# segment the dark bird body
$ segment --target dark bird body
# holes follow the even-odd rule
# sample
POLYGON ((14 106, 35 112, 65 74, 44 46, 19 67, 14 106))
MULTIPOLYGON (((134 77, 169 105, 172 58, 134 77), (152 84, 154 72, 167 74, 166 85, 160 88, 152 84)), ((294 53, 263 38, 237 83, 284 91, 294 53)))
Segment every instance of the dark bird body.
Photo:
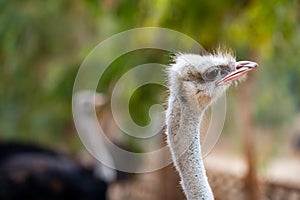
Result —
POLYGON ((61 154, 51 150, 46 149, 33 145, 29 145, 13 143, 3 144, 0 144, 0 199, 7 200, 17 200, 21 199, 42 200, 70 199, 75 200, 91 200, 95 199, 102 200, 106 199, 107 183, 98 178, 93 175, 92 170, 85 168, 78 163, 67 156, 61 154))

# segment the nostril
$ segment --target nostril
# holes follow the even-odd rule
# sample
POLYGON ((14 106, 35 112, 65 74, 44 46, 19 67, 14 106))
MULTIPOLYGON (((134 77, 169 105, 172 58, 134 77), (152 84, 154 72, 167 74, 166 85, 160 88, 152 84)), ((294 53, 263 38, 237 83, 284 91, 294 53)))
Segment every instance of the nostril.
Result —
POLYGON ((238 70, 245 67, 251 63, 247 61, 242 61, 238 62, 238 64, 236 66, 236 70, 238 70))
POLYGON ((243 68, 246 69, 250 69, 258 67, 258 64, 254 62, 248 61, 241 61, 237 62, 235 67, 237 71, 238 70, 243 68))
POLYGON ((238 70, 242 68, 244 66, 242 65, 237 65, 236 68, 236 70, 238 70))

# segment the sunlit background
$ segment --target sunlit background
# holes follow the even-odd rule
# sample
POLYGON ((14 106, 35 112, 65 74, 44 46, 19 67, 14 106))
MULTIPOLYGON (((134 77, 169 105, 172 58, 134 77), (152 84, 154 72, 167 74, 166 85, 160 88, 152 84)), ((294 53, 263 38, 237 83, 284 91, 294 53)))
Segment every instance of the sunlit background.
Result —
MULTIPOLYGON (((299 187, 300 181, 300 88, 300 13, 299 1, 271 0, 260 1, 250 0, 197 1, 187 0, 142 0, 138 1, 128 0, 96 0, 74 1, 68 0, 60 1, 40 0, 20 1, 1 1, 0 2, 0 63, 1 67, 0 78, 0 138, 2 142, 15 141, 37 144, 76 157, 80 156, 84 148, 73 125, 71 104, 73 85, 76 75, 81 63, 91 50, 99 43, 112 35, 129 29, 148 26, 169 28, 183 33, 195 39, 209 52, 220 46, 230 47, 236 54, 238 60, 251 60, 259 63, 260 67, 249 75, 248 80, 229 90, 227 94, 227 115, 223 133, 216 147, 212 153, 212 157, 246 163, 261 177, 269 177, 283 183, 299 187)), ((137 65, 149 62, 169 63, 168 52, 148 49, 127 54, 117 59, 106 72, 105 78, 100 80, 98 90, 109 97, 116 82, 127 71, 137 65)), ((148 85, 137 90, 131 98, 130 109, 133 120, 138 124, 145 125, 149 122, 148 110, 152 104, 164 102, 167 96, 165 88, 157 85, 148 85)), ((111 115, 109 103, 98 109, 99 118, 105 121, 108 132, 114 140, 126 149, 137 152, 146 151, 138 143, 128 137, 122 136, 122 132, 116 128, 111 115)), ((174 188, 180 192, 179 186, 174 183, 174 188)), ((159 175, 166 177, 167 172, 159 175)))

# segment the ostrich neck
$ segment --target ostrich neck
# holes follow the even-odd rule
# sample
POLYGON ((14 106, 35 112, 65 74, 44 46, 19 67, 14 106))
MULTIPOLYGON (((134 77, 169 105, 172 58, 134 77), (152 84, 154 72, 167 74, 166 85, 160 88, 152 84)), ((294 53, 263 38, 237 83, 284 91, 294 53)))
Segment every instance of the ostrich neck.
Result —
POLYGON ((106 182, 108 183, 112 182, 116 179, 117 173, 114 166, 114 161, 112 156, 110 152, 105 144, 105 140, 103 135, 99 133, 97 117, 93 117, 93 114, 89 112, 84 111, 78 108, 83 105, 79 104, 74 107, 78 109, 74 110, 76 117, 75 116, 76 122, 76 126, 78 133, 85 133, 80 135, 81 139, 86 142, 88 149, 101 155, 101 162, 96 162, 96 167, 95 165, 94 173, 106 182), (114 167, 107 167, 112 166, 114 167))
POLYGON ((206 109, 201 110, 192 108, 190 106, 171 95, 169 99, 169 103, 167 113, 167 133, 168 143, 170 147, 174 163, 180 175, 182 187, 188 200, 214 200, 213 194, 208 182, 201 152, 200 141, 200 123, 206 109))

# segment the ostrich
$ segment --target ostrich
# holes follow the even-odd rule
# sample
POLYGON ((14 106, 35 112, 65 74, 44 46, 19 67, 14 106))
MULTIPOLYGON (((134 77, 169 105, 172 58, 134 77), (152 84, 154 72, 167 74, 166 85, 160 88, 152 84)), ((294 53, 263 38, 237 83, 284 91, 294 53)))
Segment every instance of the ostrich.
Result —
MULTIPOLYGON (((43 148, 33 144, 25 144, 14 142, 6 143, 0 143, 0 199, 70 199, 74 200, 78 199, 89 199, 87 200, 100 199, 105 200, 107 195, 107 190, 112 181, 116 179, 116 171, 98 163, 93 170, 84 166, 67 156, 49 149, 43 148)), ((76 93, 74 100, 79 112, 83 117, 83 119, 89 118, 91 114, 91 110, 96 106, 100 106, 104 104, 105 100, 103 95, 88 91, 76 93)), ((86 131, 93 131, 93 127, 89 127, 85 120, 83 124, 86 131)), ((102 153, 107 153, 107 149, 103 146, 101 146, 102 153)))
POLYGON ((258 66, 256 62, 242 61, 237 62, 231 52, 224 52, 218 51, 214 53, 205 55, 183 54, 178 54, 175 59, 175 63, 170 66, 167 73, 168 77, 169 91, 168 106, 166 116, 166 126, 167 142, 170 148, 174 164, 181 178, 181 185, 188 200, 213 200, 214 196, 208 181, 201 153, 200 140, 200 126, 205 110, 225 92, 230 85, 240 79, 244 75, 258 66))
POLYGON ((99 199, 105 200, 108 184, 104 181, 92 174, 92 170, 84 167, 80 164, 67 156, 49 149, 43 148, 33 144, 25 144, 13 142, 0 143, 0 144, 0 199, 10 200, 17 199, 30 199, 34 200, 41 199, 49 200, 56 199, 68 199, 77 200, 86 199, 90 200, 99 199))
MULTIPOLYGON (((97 128, 98 120, 93 117, 92 112, 94 108, 104 105, 106 100, 104 95, 99 93, 94 93, 96 92, 88 90, 84 90, 76 93, 73 98, 73 102, 74 114, 78 116, 81 119, 76 121, 77 130, 83 133, 88 136, 87 140, 91 145, 92 141, 96 135, 101 135, 98 132, 98 126, 97 128)), ((98 163, 96 170, 96 174, 108 183, 113 182, 117 178, 117 174, 116 170, 106 166, 100 163, 98 163)), ((103 158, 113 166, 114 163, 112 156, 106 147, 104 142, 101 140, 94 140, 102 143, 97 143, 97 151, 102 153, 100 154, 106 158, 103 158)), ((103 139, 100 136, 99 138, 103 139)))

